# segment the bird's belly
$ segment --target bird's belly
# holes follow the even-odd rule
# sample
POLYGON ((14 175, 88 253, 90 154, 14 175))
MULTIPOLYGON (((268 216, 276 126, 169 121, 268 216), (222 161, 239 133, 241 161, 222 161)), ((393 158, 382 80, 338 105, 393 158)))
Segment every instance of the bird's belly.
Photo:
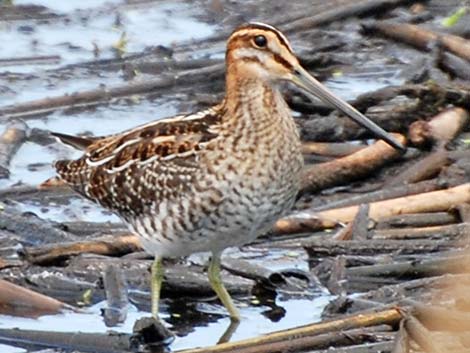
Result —
MULTIPOLYGON (((152 255, 166 257, 179 257, 188 255, 192 253, 209 251, 219 252, 228 247, 239 246, 252 241, 263 232, 267 231, 277 219, 290 210, 295 200, 297 189, 291 185, 274 184, 269 187, 254 182, 249 185, 245 180, 242 184, 232 181, 227 183, 222 201, 215 209, 199 218, 196 225, 187 229, 178 229, 177 221, 185 218, 196 219, 194 215, 178 215, 178 217, 159 217, 158 214, 152 216, 142 217, 131 225, 131 230, 139 235, 144 249, 152 255)), ((182 209, 174 204, 166 206, 169 208, 182 209)), ((189 208, 188 213, 197 211, 189 208)), ((204 203, 204 198, 198 201, 204 203)))

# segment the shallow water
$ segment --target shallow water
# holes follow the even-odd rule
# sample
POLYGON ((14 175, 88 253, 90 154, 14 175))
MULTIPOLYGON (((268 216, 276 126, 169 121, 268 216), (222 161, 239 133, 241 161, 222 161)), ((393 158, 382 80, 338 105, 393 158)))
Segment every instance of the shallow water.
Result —
MULTIPOLYGON (((39 1, 16 0, 15 4, 38 4, 46 6, 57 13, 69 16, 72 20, 66 23, 62 20, 34 24, 29 32, 21 29, 22 22, 0 23, 0 42, 12 44, 2 46, 1 58, 43 55, 60 55, 60 62, 42 66, 32 65, 8 66, 0 72, 31 73, 40 77, 41 71, 92 60, 94 45, 100 47, 100 58, 110 58, 114 56, 113 46, 125 31, 128 42, 126 49, 130 52, 138 52, 151 45, 170 45, 174 42, 209 36, 216 31, 216 27, 197 21, 193 16, 196 10, 185 3, 159 2, 150 6, 120 7, 120 25, 116 26, 115 6, 122 1, 95 1, 91 0, 71 1, 44 0, 39 1)), ((69 114, 59 111, 45 117, 30 119, 26 122, 30 128, 38 128, 72 134, 91 132, 96 135, 111 134, 153 120, 178 113, 173 102, 166 100, 142 101, 132 104, 119 102, 74 114, 69 114)), ((276 300, 277 304, 286 310, 285 316, 275 323, 261 314, 269 307, 248 306, 241 309, 243 319, 232 339, 240 339, 318 321, 323 308, 333 298, 327 294, 320 294, 314 299, 276 300)), ((11 177, 7 180, 0 180, 0 188, 6 188, 19 183, 37 185, 55 174, 50 164, 56 159, 77 157, 80 153, 60 144, 42 146, 28 142, 23 145, 11 163, 11 177)), ((100 315, 100 309, 104 303, 99 303, 81 314, 73 313, 29 319, 0 316, 0 328, 11 328, 16 327, 26 329, 95 332, 103 332, 107 330, 100 315)), ((96 88, 101 83, 112 85, 122 83, 123 79, 115 73, 104 73, 104 77, 68 79, 57 82, 43 82, 38 78, 24 84, 17 94, 0 95, 0 105, 6 105, 88 89, 96 88)), ((89 202, 76 197, 68 205, 40 204, 28 201, 17 205, 20 210, 33 212, 42 218, 58 221, 85 220, 95 222, 118 221, 117 217, 89 202)), ((394 71, 387 72, 360 74, 345 74, 326 82, 333 91, 345 99, 353 99, 359 94, 374 90, 398 81, 394 71)), ((184 337, 178 337, 171 348, 178 349, 215 344, 229 324, 229 318, 222 318, 206 326, 195 326, 193 331, 184 337)), ((148 314, 131 307, 126 322, 115 330, 130 333, 136 319, 148 314)), ((223 313, 222 308, 201 304, 200 311, 223 313)), ((23 350, 0 344, 0 351, 6 353, 23 352, 23 350)), ((300 256, 297 260, 289 264, 306 270, 306 260, 300 256)), ((282 268, 287 263, 282 261, 277 265, 282 268)))
MULTIPOLYGON (((327 295, 323 295, 314 300, 291 300, 283 302, 278 300, 276 304, 286 309, 286 314, 279 322, 273 322, 262 315, 262 311, 269 309, 268 307, 249 307, 241 309, 242 320, 231 340, 244 339, 275 331, 315 322, 320 321, 320 314, 325 306, 334 297, 327 295)), ((87 309, 87 313, 67 313, 59 315, 44 316, 37 319, 18 318, 0 315, 0 328, 11 327, 32 330, 53 330, 59 332, 69 332, 80 331, 86 333, 96 333, 105 332, 110 329, 105 326, 99 311, 106 305, 102 302, 87 309)), ((230 318, 224 318, 197 329, 183 337, 177 337, 170 347, 175 350, 216 344, 230 324, 230 318)), ((136 320, 149 314, 138 310, 130 305, 126 321, 119 326, 111 328, 114 331, 128 333, 132 333, 132 328, 136 320)), ((200 304, 201 311, 205 311, 218 313, 222 311, 200 304)), ((18 352, 17 348, 8 349, 6 345, 2 353, 9 353, 18 352)), ((161 318, 166 319, 168 315, 163 314, 161 318)))

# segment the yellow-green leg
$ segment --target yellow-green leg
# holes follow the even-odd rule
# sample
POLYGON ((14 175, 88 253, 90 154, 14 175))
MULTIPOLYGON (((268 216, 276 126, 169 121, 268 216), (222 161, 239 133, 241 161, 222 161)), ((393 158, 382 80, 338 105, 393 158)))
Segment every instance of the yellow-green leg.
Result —
POLYGON ((160 295, 161 288, 164 275, 164 271, 161 257, 156 257, 152 265, 151 270, 151 312, 153 317, 158 320, 159 303, 160 295))
POLYGON ((220 254, 213 253, 209 266, 208 271, 208 275, 210 283, 212 287, 221 301, 228 311, 232 320, 235 321, 240 321, 240 316, 238 310, 235 306, 221 279, 220 275, 220 271, 221 263, 220 254))

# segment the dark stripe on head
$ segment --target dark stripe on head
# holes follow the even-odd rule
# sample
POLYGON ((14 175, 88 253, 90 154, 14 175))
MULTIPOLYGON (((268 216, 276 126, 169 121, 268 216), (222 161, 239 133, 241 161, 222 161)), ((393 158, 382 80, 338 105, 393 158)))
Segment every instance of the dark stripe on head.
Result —
POLYGON ((279 55, 275 54, 273 56, 274 60, 286 68, 290 70, 294 69, 293 68, 293 66, 286 60, 279 55))
POLYGON ((293 54, 291 47, 286 38, 279 30, 272 26, 265 24, 256 22, 252 22, 243 25, 237 28, 232 34, 232 35, 236 33, 237 31, 251 29, 256 29, 268 31, 274 33, 281 44, 292 54, 293 54))

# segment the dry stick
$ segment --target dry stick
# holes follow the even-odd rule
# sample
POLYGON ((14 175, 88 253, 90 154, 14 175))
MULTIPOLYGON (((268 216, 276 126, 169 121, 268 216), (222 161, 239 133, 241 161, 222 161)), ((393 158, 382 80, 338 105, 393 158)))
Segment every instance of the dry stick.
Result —
POLYGON ((115 237, 106 239, 50 245, 43 247, 25 248, 25 254, 26 258, 30 263, 38 265, 47 265, 59 261, 63 261, 70 257, 84 253, 91 253, 112 256, 119 256, 136 251, 141 250, 141 246, 137 236, 133 235, 127 235, 129 236, 115 237))
POLYGON ((23 262, 20 260, 16 260, 8 259, 6 260, 0 257, 0 271, 4 269, 15 267, 21 267, 23 266, 23 262))
POLYGON ((386 183, 386 186, 393 185, 408 184, 417 182, 431 178, 437 175, 442 169, 444 167, 452 163, 449 157, 448 152, 442 149, 439 149, 414 164, 410 167, 404 170, 403 172, 396 176, 386 183))
MULTIPOLYGON (((360 178, 371 173, 390 161, 400 156, 400 152, 395 149, 383 141, 377 141, 375 144, 350 155, 333 161, 317 164, 306 168, 302 171, 301 184, 301 192, 312 192, 360 178)), ((403 144, 407 144, 405 138, 401 135, 397 134, 393 134, 396 139, 403 144)))
POLYGON ((66 332, 43 331, 33 330, 25 330, 16 328, 12 329, 6 329, 0 328, 0 343, 4 343, 8 345, 13 345, 17 347, 24 347, 28 349, 32 346, 36 348, 53 347, 60 349, 58 350, 92 352, 97 353, 127 353, 132 351, 131 342, 131 334, 113 332, 107 333, 100 333, 66 332))
POLYGON ((15 154, 26 140, 27 134, 27 125, 20 121, 17 121, 12 123, 8 124, 3 133, 0 137, 0 178, 8 178, 10 174, 9 169, 9 165, 12 159, 15 154))
POLYGON ((349 223, 344 227, 334 234, 332 238, 334 240, 342 241, 347 240, 351 240, 352 238, 354 221, 349 223))
POLYGON ((367 147, 366 146, 349 143, 333 143, 311 142, 302 142, 302 154, 314 154, 322 156, 333 157, 343 157, 359 151, 367 147))
POLYGON ((386 310, 370 313, 363 313, 335 320, 331 320, 282 331, 276 332, 259 337, 233 342, 220 344, 215 346, 179 351, 174 353, 210 353, 237 352, 248 352, 256 347, 264 346, 278 342, 289 342, 295 339, 301 339, 307 337, 314 336, 337 331, 354 329, 386 324, 392 326, 397 325, 402 316, 397 309, 388 309, 386 310))
MULTIPOLYGON (((447 211, 456 207, 461 204, 470 202, 470 184, 467 183, 448 189, 436 191, 398 198, 370 203, 369 218, 378 221, 389 216, 403 214, 432 212, 447 211)), ((344 223, 351 222, 357 214, 359 207, 358 205, 327 210, 318 212, 306 211, 278 220, 274 226, 273 231, 277 233, 289 234, 324 229, 329 226, 332 227, 340 223, 344 223)))
POLYGON ((368 216, 369 204, 361 204, 359 208, 358 212, 354 220, 338 231, 333 237, 334 240, 350 240, 354 238, 354 240, 363 240, 367 238, 368 229, 368 225, 369 221, 368 216))
POLYGON ((336 21, 355 16, 364 16, 368 14, 377 15, 378 12, 387 10, 399 6, 413 3, 418 1, 404 0, 364 0, 366 1, 354 2, 336 7, 335 9, 329 10, 307 18, 303 18, 289 23, 283 26, 283 30, 288 33, 290 32, 306 30, 336 21))
MULTIPOLYGON (((449 189, 415 195, 394 199, 382 201, 370 204, 369 217, 375 221, 393 215, 413 213, 447 211, 461 204, 470 202, 470 183, 466 183, 449 189)), ((344 208, 325 211, 315 214, 324 219, 328 219, 339 222, 350 222, 355 216, 359 206, 353 206, 344 208)))
POLYGON ((310 353, 330 353, 334 352, 343 353, 361 353, 384 352, 390 352, 393 347, 393 342, 387 341, 388 342, 369 343, 338 349, 333 349, 335 350, 330 349, 320 350, 311 351, 310 353))
POLYGON ((409 184, 381 189, 379 190, 351 196, 346 196, 335 201, 333 201, 321 206, 315 207, 311 210, 316 212, 330 209, 375 202, 391 199, 434 191, 443 188, 442 184, 437 179, 433 180, 425 181, 414 184, 409 184))
POLYGON ((369 332, 363 328, 351 330, 327 333, 320 335, 295 338, 288 340, 262 344, 251 347, 235 348, 229 351, 232 353, 274 353, 310 351, 318 349, 322 349, 330 347, 341 347, 360 344, 367 342, 375 342, 385 339, 379 336, 385 336, 382 332, 378 337, 374 332, 369 332))
POLYGON ((410 275, 417 276, 425 276, 440 275, 450 273, 469 273, 469 266, 465 266, 469 261, 470 257, 465 255, 463 256, 445 257, 413 261, 396 262, 388 264, 381 264, 366 266, 360 266, 348 268, 346 271, 347 276, 371 276, 375 277, 404 276, 410 275))
POLYGON ((124 223, 98 222, 76 221, 70 222, 61 222, 61 226, 68 232, 80 236, 86 236, 96 234, 123 235, 127 233, 128 235, 128 228, 124 223))
POLYGON ((470 41, 458 36, 442 33, 435 32, 421 28, 415 25, 410 24, 387 22, 374 22, 369 24, 363 24, 363 27, 367 34, 382 35, 391 38, 395 40, 409 44, 419 49, 425 50, 429 50, 432 43, 437 41, 441 44, 443 48, 468 61, 470 61, 470 41))
POLYGON ((47 65, 60 63, 61 57, 57 55, 47 55, 45 56, 34 56, 26 57, 4 58, 0 59, 0 66, 5 67, 5 66, 28 65, 47 65))
POLYGON ((23 185, 2 189, 0 189, 0 198, 3 199, 7 198, 12 199, 16 201, 26 200, 30 201, 35 198, 42 200, 46 198, 50 200, 53 199, 67 199, 67 201, 72 197, 78 195, 68 186, 43 187, 41 186, 23 185))
POLYGON ((462 223, 460 224, 455 224, 438 226, 434 226, 414 228, 385 229, 383 229, 374 231, 373 236, 374 239, 412 239, 423 238, 427 239, 438 238, 457 238, 466 235, 470 235, 470 223, 462 223))
POLYGON ((369 219, 368 215, 369 209, 369 204, 360 204, 358 212, 353 222, 351 222, 353 226, 352 227, 352 239, 357 240, 364 240, 368 238, 368 229, 369 219))
POLYGON ((164 89, 179 83, 187 83, 189 79, 193 83, 196 76, 204 76, 206 79, 208 75, 218 74, 223 75, 223 65, 218 64, 201 69, 187 71, 176 77, 168 77, 152 80, 147 80, 143 82, 133 83, 121 85, 109 88, 89 90, 56 97, 42 99, 0 108, 0 116, 11 117, 19 116, 25 114, 35 114, 49 112, 61 108, 91 105, 110 100, 119 97, 131 96, 137 94, 147 93, 164 89))
MULTIPOLYGON (((426 227, 439 226, 451 224, 459 222, 459 218, 457 215, 446 212, 434 212, 432 213, 409 214, 405 215, 393 216, 382 219, 380 223, 378 223, 375 229, 402 228, 409 227, 426 227)), ((463 222, 470 222, 470 216, 467 220, 460 216, 463 222)), ((460 213, 461 204, 458 208, 460 213)))
MULTIPOLYGON (((360 294, 354 299, 366 300, 377 300, 378 297, 387 302, 392 301, 406 299, 402 305, 409 305, 409 297, 416 296, 416 292, 421 293, 432 294, 431 291, 437 293, 442 293, 441 298, 446 292, 448 298, 449 287, 454 287, 456 283, 463 284, 467 288, 469 284, 470 277, 468 273, 463 274, 447 274, 440 276, 428 277, 405 281, 397 284, 386 285, 379 288, 370 290, 360 294), (389 295, 394 292, 393 296, 389 295)), ((467 291, 465 291, 465 296, 467 296, 467 291)))
POLYGON ((337 295, 344 296, 347 292, 345 286, 344 287, 345 282, 346 266, 346 260, 344 256, 339 256, 335 258, 333 265, 331 269, 331 273, 326 286, 332 295, 337 295))
POLYGON ((0 280, 0 313, 17 316, 32 317, 36 317, 49 314, 56 314, 65 309, 73 309, 71 306, 47 296, 19 286, 1 279, 0 280))
POLYGON ((462 204, 457 207, 457 208, 460 219, 464 222, 470 222, 470 204, 462 204))
POLYGON ((388 254, 394 252, 402 254, 424 254, 455 248, 455 243, 441 240, 381 240, 373 239, 362 241, 355 240, 341 241, 329 240, 307 239, 290 243, 286 241, 272 242, 276 245, 281 245, 287 249, 294 248, 298 249, 299 246, 303 246, 308 253, 310 258, 316 258, 324 256, 353 255, 358 255, 367 256, 381 254, 388 254))
POLYGON ((453 77, 459 78, 463 80, 470 80, 470 71, 468 68, 468 62, 465 60, 448 52, 439 49, 437 60, 437 66, 443 71, 450 74, 452 78, 453 77))
POLYGON ((306 232, 315 230, 319 230, 332 228, 336 227, 339 223, 338 222, 311 215, 312 216, 300 218, 290 217, 280 219, 276 222, 271 230, 272 234, 292 234, 306 232))
MULTIPOLYGON (((467 108, 470 96, 467 87, 460 85, 442 85, 438 86, 429 83, 427 84, 408 84, 397 86, 389 86, 370 92, 364 93, 351 102, 358 110, 365 111, 372 106, 376 106, 400 96, 404 96, 414 100, 419 99, 428 102, 439 102, 436 107, 420 104, 420 111, 424 108, 438 108, 435 114, 440 111, 441 107, 450 104, 467 108)), ((391 119, 389 113, 382 119, 387 120, 391 119)), ((381 124, 386 124, 386 121, 379 120, 381 124)), ((373 119, 369 111, 367 112, 369 117, 373 119)), ((394 104, 393 110, 394 112, 397 108, 394 104)), ((418 115, 423 117, 423 114, 418 115)))
POLYGON ((437 115, 428 121, 416 121, 410 125, 408 134, 412 143, 419 146, 431 143, 440 145, 444 145, 451 141, 467 126, 469 119, 469 113, 465 110, 461 108, 452 108, 437 115))

